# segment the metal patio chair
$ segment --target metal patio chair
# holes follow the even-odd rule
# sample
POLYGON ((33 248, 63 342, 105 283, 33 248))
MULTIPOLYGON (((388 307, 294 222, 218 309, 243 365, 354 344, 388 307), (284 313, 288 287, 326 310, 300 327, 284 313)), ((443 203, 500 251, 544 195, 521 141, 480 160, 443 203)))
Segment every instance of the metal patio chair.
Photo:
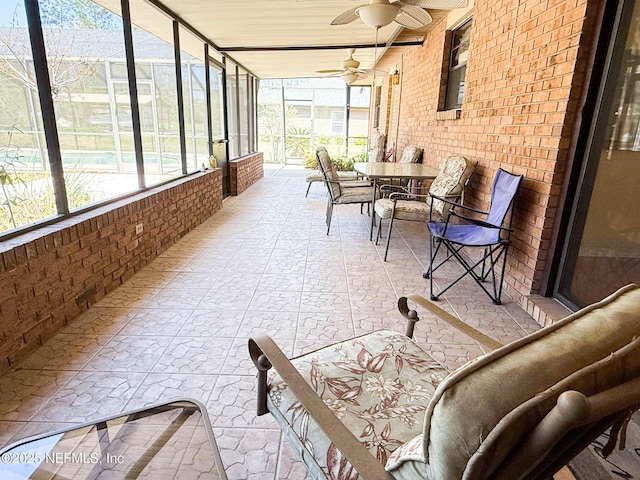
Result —
POLYGON ((511 231, 512 205, 523 178, 523 175, 514 175, 499 168, 493 182, 490 208, 488 212, 482 211, 453 202, 446 198, 431 195, 432 212, 434 202, 443 202, 450 205, 446 220, 431 217, 427 224, 430 236, 430 260, 429 267, 422 277, 430 279, 430 299, 435 300, 466 276, 470 275, 495 304, 501 304, 501 296, 511 231), (456 259, 464 267, 464 272, 437 293, 434 293, 433 276, 434 272, 452 258, 456 259), (476 261, 469 259, 460 252, 466 247, 478 247, 484 249, 482 256, 476 261), (469 217, 460 213, 459 210, 485 216, 482 220, 469 217), (445 258, 436 263, 436 257, 444 245, 446 252, 445 258), (483 283, 491 276, 491 292, 483 283), (451 222, 455 218, 463 222, 459 224, 451 222), (500 270, 496 277, 496 269, 500 270), (481 272, 476 271, 481 266, 481 272))
POLYGON ((408 145, 403 149, 403 153, 398 163, 420 163, 422 159, 423 149, 413 145, 408 145))
POLYGON ((405 335, 388 330, 376 331, 288 359, 268 335, 263 335, 249 339, 249 353, 257 369, 257 415, 271 413, 314 479, 319 479, 548 480, 608 427, 617 433, 640 403, 640 287, 631 284, 607 298, 534 333, 503 346, 418 295, 399 298, 398 307, 408 323, 405 335), (450 372, 411 339, 418 317, 414 302, 487 347, 492 351, 450 372))
POLYGON ((385 262, 387 258, 394 219, 425 222, 431 218, 442 221, 446 218, 450 204, 440 201, 433 202, 433 210, 431 209, 432 205, 428 200, 431 194, 457 202, 461 200, 464 189, 476 165, 462 156, 454 155, 447 158, 443 163, 438 175, 429 186, 428 193, 420 194, 419 191, 425 191, 418 188, 410 190, 384 186, 380 187, 383 191, 387 189, 393 191, 387 198, 381 198, 374 203, 374 211, 379 219, 376 240, 376 245, 381 236, 381 232, 383 220, 389 219, 384 258, 385 262))
POLYGON ((362 214, 362 208, 364 204, 370 205, 373 197, 373 188, 368 180, 343 182, 340 179, 328 153, 324 147, 320 146, 316 148, 316 155, 319 167, 324 177, 329 195, 327 202, 326 216, 327 236, 330 231, 333 209, 334 205, 347 204, 360 204, 362 214))
MULTIPOLYGON (((318 169, 308 173, 305 178, 305 180, 308 184, 308 186, 305 194, 305 198, 307 197, 311 187, 314 182, 324 182, 324 177, 318 166, 318 169)), ((361 179, 357 176, 357 172, 353 171, 338 171, 337 173, 340 181, 344 182, 351 181, 360 181, 361 179)))
MULTIPOLYGON (((403 150, 402 155, 396 163, 421 163, 423 156, 423 149, 418 147, 414 145, 407 145, 403 150)), ((393 179, 378 179, 378 183, 380 186, 385 185, 390 185, 406 187, 410 182, 406 180, 396 180, 395 183, 393 179)), ((384 190, 380 193, 384 195, 384 190)))

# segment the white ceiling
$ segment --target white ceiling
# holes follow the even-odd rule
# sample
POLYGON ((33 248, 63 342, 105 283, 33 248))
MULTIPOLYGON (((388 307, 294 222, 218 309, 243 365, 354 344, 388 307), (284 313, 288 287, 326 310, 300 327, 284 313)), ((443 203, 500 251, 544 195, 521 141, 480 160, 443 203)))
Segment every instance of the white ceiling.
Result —
MULTIPOLYGON (((161 5, 191 26, 227 55, 259 78, 286 78, 322 76, 315 70, 340 69, 343 61, 349 56, 348 48, 352 46, 363 46, 355 51, 354 58, 361 62, 360 68, 372 68, 377 63, 377 68, 387 71, 394 65, 401 52, 416 46, 393 47, 386 50, 385 45, 392 42, 403 43, 421 41, 430 28, 448 12, 441 10, 429 10, 434 22, 419 30, 406 30, 394 23, 379 29, 376 49, 376 30, 357 20, 347 25, 331 26, 330 22, 337 15, 367 0, 151 0, 153 4, 161 5), (375 54, 385 56, 382 62, 374 62, 375 54)), ((132 18, 136 19, 136 9, 142 9, 142 0, 132 0, 132 18)), ((147 29, 155 22, 149 17, 147 29)), ((114 0, 98 0, 104 4, 114 0)))

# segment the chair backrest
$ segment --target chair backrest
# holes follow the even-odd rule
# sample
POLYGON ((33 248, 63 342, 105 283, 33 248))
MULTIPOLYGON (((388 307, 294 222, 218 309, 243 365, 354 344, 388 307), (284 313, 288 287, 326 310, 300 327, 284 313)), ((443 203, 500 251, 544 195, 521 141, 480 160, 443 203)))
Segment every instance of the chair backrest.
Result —
POLYGON ((316 156, 319 168, 324 178, 332 200, 337 200, 341 194, 341 190, 339 182, 339 177, 334 165, 325 148, 320 146, 316 150, 316 156))
POLYGON ((385 134, 378 132, 373 139, 369 152, 369 162, 381 162, 384 160, 385 150, 386 138, 385 134))
POLYGON ((421 158, 423 151, 422 149, 412 145, 409 145, 404 148, 402 156, 398 162, 399 163, 417 163, 421 158))
POLYGON ((515 175, 499 168, 494 179, 491 196, 491 204, 488 216, 485 220, 489 224, 501 226, 502 225, 512 204, 522 181, 523 175, 515 175))
MULTIPOLYGON (((464 157, 458 155, 454 155, 449 157, 444 161, 438 174, 429 188, 429 192, 440 197, 462 194, 465 186, 474 170, 475 164, 464 157)), ((431 208, 433 214, 445 219, 449 205, 434 198, 431 208)))
POLYGON ((504 479, 521 478, 521 473, 530 471, 539 459, 542 466, 553 461, 558 450, 564 451, 566 443, 590 432, 577 429, 562 434, 558 443, 550 445, 542 459, 538 456, 526 466, 515 462, 518 446, 554 406, 560 394, 568 390, 575 390, 589 396, 602 392, 640 377, 640 288, 636 285, 628 285, 607 298, 547 327, 481 357, 455 371, 438 386, 427 408, 423 434, 423 453, 427 463, 420 467, 428 470, 427 478, 504 479), (521 472, 516 476, 513 469, 521 472), (507 476, 504 469, 511 470, 507 476))

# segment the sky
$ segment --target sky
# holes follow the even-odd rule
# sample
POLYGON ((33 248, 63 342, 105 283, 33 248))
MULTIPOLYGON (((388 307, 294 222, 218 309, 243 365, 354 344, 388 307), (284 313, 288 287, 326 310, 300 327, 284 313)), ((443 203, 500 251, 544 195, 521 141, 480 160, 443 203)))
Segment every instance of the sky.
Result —
POLYGON ((24 8, 24 4, 23 0, 0 0, 0 26, 9 26, 12 21, 14 13, 18 13, 18 26, 26 27, 27 25, 24 8))

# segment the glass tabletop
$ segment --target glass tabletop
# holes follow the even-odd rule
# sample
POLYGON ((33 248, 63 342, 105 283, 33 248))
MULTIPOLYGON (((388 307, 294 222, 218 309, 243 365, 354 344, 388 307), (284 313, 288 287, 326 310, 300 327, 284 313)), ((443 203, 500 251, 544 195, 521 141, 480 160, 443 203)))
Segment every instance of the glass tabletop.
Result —
POLYGON ((357 172, 370 178, 398 178, 425 179, 434 178, 440 173, 438 169, 429 165, 414 163, 373 162, 358 162, 354 164, 354 168, 357 172))
POLYGON ((194 400, 186 399, 147 407, 69 429, 28 438, 15 443, 0 451, 0 478, 4 480, 25 479, 127 479, 131 478, 166 479, 227 479, 204 405, 194 400))

